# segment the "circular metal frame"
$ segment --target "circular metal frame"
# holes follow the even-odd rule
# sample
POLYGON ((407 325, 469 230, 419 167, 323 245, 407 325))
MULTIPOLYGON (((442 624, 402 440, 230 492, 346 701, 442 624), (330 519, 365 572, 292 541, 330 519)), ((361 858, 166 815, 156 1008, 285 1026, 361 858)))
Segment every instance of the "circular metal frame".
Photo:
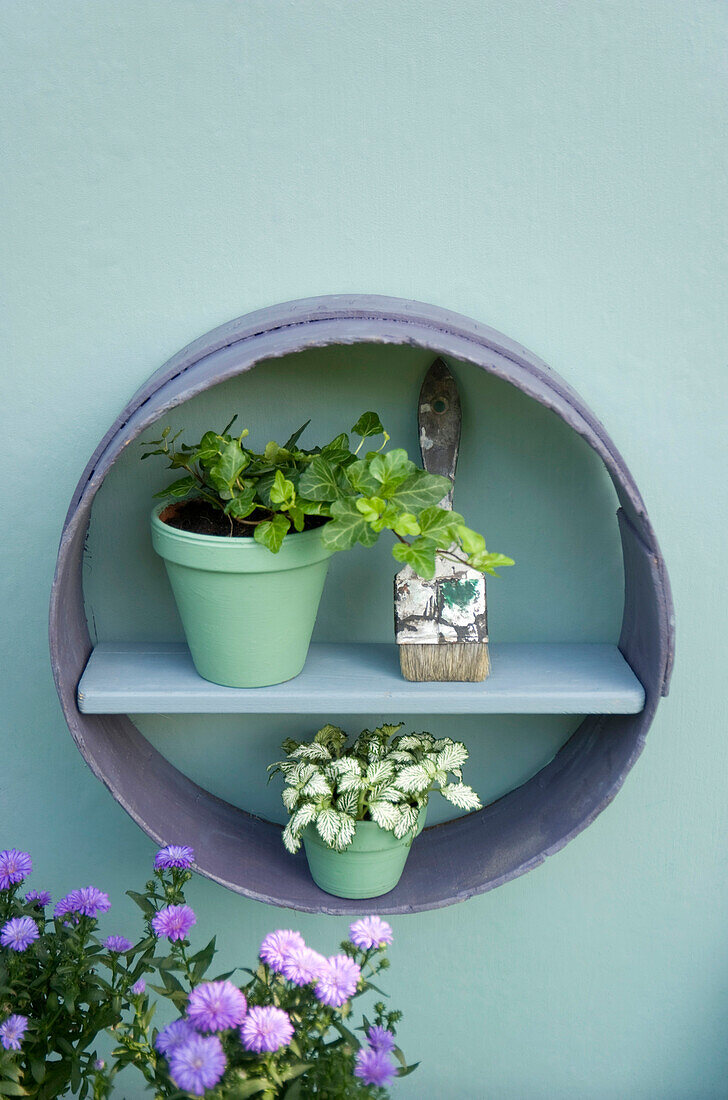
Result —
POLYGON ((158 417, 212 386, 270 360, 315 346, 375 343, 416 346, 472 364, 508 382, 555 413, 587 441, 602 460, 617 490, 625 572, 625 600, 620 648, 645 687, 646 705, 639 715, 589 715, 555 757, 534 777, 481 811, 426 830, 412 850, 400 885, 367 908, 384 913, 404 913, 445 906, 493 888, 537 866, 591 823, 612 800, 641 751, 661 694, 667 694, 674 649, 674 624, 668 576, 646 509, 632 476, 604 428, 576 393, 538 358, 495 331, 459 315, 421 303, 366 295, 321 297, 282 304, 230 322, 189 345, 152 376, 127 405, 96 449, 73 495, 62 533, 50 605, 50 642, 53 673, 68 726, 86 762, 126 811, 158 843, 185 843, 195 847, 198 870, 215 881, 256 900, 306 911, 342 914, 361 911, 362 902, 335 899, 321 892, 310 879, 304 856, 290 857, 281 844, 279 828, 215 797, 180 772, 147 741, 126 715, 84 715, 77 709, 77 686, 92 648, 85 615, 82 582, 82 557, 94 496, 120 453, 158 417))

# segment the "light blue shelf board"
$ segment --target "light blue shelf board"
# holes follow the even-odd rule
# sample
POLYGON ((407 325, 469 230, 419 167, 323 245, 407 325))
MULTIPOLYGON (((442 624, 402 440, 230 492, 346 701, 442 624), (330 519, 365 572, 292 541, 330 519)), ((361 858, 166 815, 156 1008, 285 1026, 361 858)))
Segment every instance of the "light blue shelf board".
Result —
POLYGON ((412 683, 401 678, 397 648, 394 644, 313 644, 302 674, 290 681, 270 687, 239 689, 214 685, 197 675, 186 645, 169 643, 101 643, 93 651, 78 688, 79 709, 86 713, 245 713, 370 714, 469 713, 576 714, 639 713, 644 707, 644 689, 616 646, 605 644, 501 644, 491 646, 492 673, 483 683, 412 683))

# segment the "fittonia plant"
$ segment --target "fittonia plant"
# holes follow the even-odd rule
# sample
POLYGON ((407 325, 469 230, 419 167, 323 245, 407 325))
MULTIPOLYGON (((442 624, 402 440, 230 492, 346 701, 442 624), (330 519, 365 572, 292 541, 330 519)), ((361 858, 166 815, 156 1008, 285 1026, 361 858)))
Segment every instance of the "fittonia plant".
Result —
POLYGON ((364 730, 350 746, 346 747, 347 735, 338 727, 327 725, 317 732, 312 742, 283 741, 283 747, 287 758, 269 766, 271 773, 282 772, 285 782, 282 798, 290 818, 282 836, 288 852, 295 853, 299 849, 304 831, 313 825, 325 844, 338 851, 346 850, 353 838, 357 821, 371 820, 400 839, 414 834, 421 809, 427 804, 430 793, 436 789, 456 807, 465 811, 479 810, 483 806, 476 793, 462 781, 462 767, 470 755, 464 744, 448 738, 436 739, 427 733, 398 734, 402 724, 383 725, 372 731, 364 730))
POLYGON ((160 438, 142 445, 149 448, 141 458, 159 455, 167 458, 171 469, 184 470, 186 474, 155 495, 161 498, 180 501, 201 500, 228 519, 231 535, 252 534, 255 540, 277 554, 288 532, 302 532, 311 522, 307 517, 324 517, 322 539, 331 551, 349 550, 357 544, 372 546, 384 529, 391 530, 396 540, 391 552, 397 561, 410 564, 421 577, 434 577, 436 552, 494 576, 497 567, 513 565, 511 557, 487 551, 484 537, 466 525, 462 515, 438 506, 451 487, 449 479, 429 473, 412 462, 404 449, 383 450, 390 438, 376 413, 366 411, 350 430, 361 441, 352 452, 348 433, 341 433, 324 446, 303 450, 297 445, 308 421, 281 446, 273 440, 259 453, 246 446, 247 428, 236 436, 228 433, 236 417, 220 434, 208 430, 197 444, 176 443, 181 432, 171 437, 167 427, 160 438), (380 449, 360 454, 366 439, 380 437, 384 440, 380 449))

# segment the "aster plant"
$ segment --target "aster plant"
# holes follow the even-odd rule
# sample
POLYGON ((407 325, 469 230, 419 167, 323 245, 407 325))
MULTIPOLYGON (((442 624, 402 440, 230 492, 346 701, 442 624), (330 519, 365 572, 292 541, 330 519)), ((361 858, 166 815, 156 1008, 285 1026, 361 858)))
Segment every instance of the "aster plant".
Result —
POLYGON ((382 531, 390 530, 396 539, 391 553, 398 562, 410 564, 417 574, 430 579, 434 576, 436 554, 467 564, 480 571, 496 575, 496 567, 513 565, 511 557, 487 551, 484 537, 467 526, 462 515, 438 505, 452 488, 449 479, 429 473, 415 464, 401 447, 385 451, 389 438, 377 413, 370 411, 361 415, 350 431, 360 440, 355 449, 344 431, 322 447, 300 449, 298 441, 310 421, 294 432, 283 445, 271 440, 260 453, 247 446, 248 428, 237 435, 229 434, 236 417, 219 433, 207 430, 197 444, 177 443, 181 432, 171 435, 167 426, 159 439, 141 444, 146 448, 142 460, 154 455, 168 459, 168 468, 185 473, 155 496, 173 502, 199 501, 226 520, 232 536, 249 535, 276 554, 288 534, 323 524, 322 542, 332 551, 349 550, 356 545, 373 546, 382 531), (361 453, 368 438, 384 439, 379 449, 361 453))
POLYGON ((437 791, 457 808, 468 811, 481 808, 482 804, 476 793, 462 781, 462 767, 469 755, 465 745, 448 737, 436 739, 427 732, 400 734, 401 723, 362 731, 352 744, 347 745, 347 733, 329 723, 317 732, 312 742, 299 742, 289 738, 282 745, 287 759, 268 766, 271 776, 281 771, 285 783, 282 798, 290 819, 283 833, 283 843, 292 854, 299 850, 304 832, 313 827, 327 846, 342 852, 353 842, 357 821, 372 821, 399 839, 414 836, 421 810, 426 806, 432 791, 437 791))
POLYGON ((231 980, 235 971, 209 976, 216 952, 216 937, 195 951, 189 943, 197 919, 183 892, 192 875, 194 852, 186 846, 168 846, 157 852, 153 874, 143 892, 127 892, 143 913, 143 926, 135 941, 116 931, 101 938, 98 922, 111 908, 108 895, 93 885, 69 892, 47 913, 53 899, 45 892, 22 893, 24 881, 33 868, 29 854, 11 848, 0 852, 0 1096, 30 1096, 45 1100, 72 1094, 101 1100, 112 1095, 120 1070, 138 1069, 157 1100, 203 1096, 223 1100, 254 1096, 266 1100, 298 1100, 308 1096, 329 1100, 385 1100, 389 1083, 412 1071, 396 1042, 396 1025, 401 1017, 379 1000, 357 1028, 353 1023, 353 1000, 379 990, 371 981, 388 966, 385 950, 392 941, 392 928, 376 915, 354 922, 336 954, 326 957, 308 945, 298 931, 282 929, 269 933, 262 942, 257 962, 242 987, 231 980), (154 1022, 157 1005, 168 1001, 178 1017, 159 1030, 154 1022), (96 1042, 106 1031, 114 1046, 108 1065, 97 1055, 96 1042))

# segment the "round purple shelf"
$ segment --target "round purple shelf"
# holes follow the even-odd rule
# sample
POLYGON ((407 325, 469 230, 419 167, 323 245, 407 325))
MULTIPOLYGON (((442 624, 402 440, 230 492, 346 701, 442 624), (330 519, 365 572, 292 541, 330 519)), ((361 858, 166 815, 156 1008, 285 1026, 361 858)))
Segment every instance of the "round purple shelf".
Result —
POLYGON ((640 753, 661 695, 667 693, 674 650, 674 624, 668 575, 642 498, 621 456, 596 417, 569 386, 535 356, 488 327, 430 305, 379 296, 324 296, 283 304, 236 319, 191 344, 155 373, 130 401, 96 449, 73 495, 62 533, 50 605, 50 646, 54 677, 68 726, 87 764, 129 814, 156 842, 193 844, 199 872, 250 898, 305 911, 344 914, 368 910, 386 913, 406 913, 448 905, 493 888, 537 866, 591 823, 614 797, 640 753), (477 813, 425 830, 412 850, 404 875, 395 891, 373 902, 338 900, 320 891, 310 879, 304 856, 290 858, 280 842, 280 828, 227 803, 194 784, 154 749, 125 715, 82 714, 77 707, 77 687, 92 648, 85 615, 82 582, 82 556, 94 496, 122 450, 161 415, 216 384, 276 358, 316 346, 358 343, 413 345, 472 364, 508 382, 554 412, 587 441, 602 460, 617 490, 625 575, 625 602, 619 647, 645 688, 645 708, 636 715, 589 715, 546 767, 524 784, 477 813))

